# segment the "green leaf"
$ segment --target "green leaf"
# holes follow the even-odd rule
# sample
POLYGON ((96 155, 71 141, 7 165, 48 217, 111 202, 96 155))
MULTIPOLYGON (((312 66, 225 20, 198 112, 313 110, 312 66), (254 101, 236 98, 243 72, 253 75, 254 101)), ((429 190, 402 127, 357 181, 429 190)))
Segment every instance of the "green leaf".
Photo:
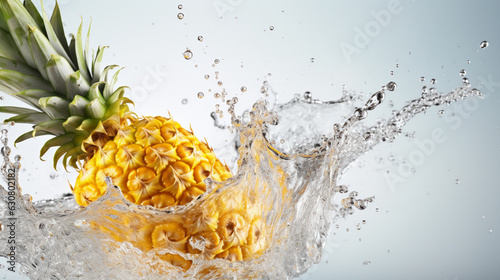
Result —
MULTIPOLYGON (((12 37, 9 32, 3 29, 0 29, 0 56, 16 61, 26 64, 26 61, 22 55, 12 37)), ((1 16, 1 11, 0 14, 1 16)))
POLYGON ((77 168, 76 163, 77 159, 78 160, 77 156, 84 153, 84 151, 80 148, 82 147, 77 146, 72 149, 65 154, 63 160, 63 166, 67 172, 68 158, 71 158, 70 162, 70 166, 74 167, 72 168, 77 168))
POLYGON ((34 134, 34 130, 27 132, 18 137, 14 142, 14 146, 18 145, 17 144, 29 139, 33 138, 37 136, 47 135, 51 135, 49 133, 45 132, 42 131, 38 132, 36 136, 34 134))
POLYGON ((46 113, 40 112, 34 112, 36 113, 21 114, 10 118, 5 120, 4 123, 13 122, 17 123, 36 124, 48 121, 52 120, 51 119, 46 113))
POLYGON ((28 25, 38 28, 38 26, 26 9, 24 7, 20 1, 16 0, 4 0, 0 2, 0 9, 4 17, 8 27, 8 31, 9 31, 17 47, 20 51, 27 64, 32 67, 36 67, 36 65, 32 59, 31 51, 29 46, 28 39, 28 25))
POLYGON ((72 70, 73 68, 73 73, 76 69, 75 65, 71 62, 71 60, 69 56, 69 51, 68 53, 59 40, 59 38, 56 33, 52 26, 50 21, 46 13, 42 1, 42 13, 43 21, 45 25, 46 29, 46 35, 48 39, 48 40, 59 55, 63 57, 71 66, 72 70))
MULTIPOLYGON (((85 45, 84 54, 85 61, 87 62, 89 57, 89 52, 90 34, 92 22, 92 18, 91 18, 88 29, 85 45)), ((91 76, 91 71, 92 71, 91 67, 87 66, 89 67, 87 68, 90 76, 91 76)))
POLYGON ((62 146, 65 144, 70 143, 74 143, 73 140, 75 135, 73 134, 64 134, 66 135, 57 136, 47 141, 41 149, 40 152, 40 158, 43 157, 50 148, 58 146, 62 146))
POLYGON ((70 116, 69 111, 69 106, 70 102, 67 100, 57 96, 50 96, 52 97, 41 98, 39 101, 41 107, 43 111, 47 113, 52 119, 58 119, 62 118, 66 119, 70 116))
POLYGON ((32 2, 31 0, 24 0, 24 6, 28 12, 44 34, 46 34, 46 32, 43 20, 40 14, 35 6, 32 2))
POLYGON ((88 133, 92 131, 98 126, 99 122, 99 120, 93 119, 87 119, 82 122, 82 124, 75 130, 88 133))
POLYGON ((4 57, 0 57, 0 69, 10 70, 19 72, 31 75, 37 76, 39 75, 37 70, 27 65, 17 61, 4 57))
POLYGON ((99 83, 94 83, 90 88, 86 97, 89 101, 95 100, 96 99, 104 105, 105 104, 105 100, 99 89, 99 85, 105 83, 103 82, 97 82, 99 83))
POLYGON ((103 58, 104 50, 108 47, 106 46, 103 47, 99 46, 97 52, 94 59, 92 63, 92 77, 93 75, 92 83, 98 82, 99 81, 101 76, 100 67, 103 58))
MULTIPOLYGON (((56 2, 50 21, 52 27, 60 42, 64 49, 67 54, 71 54, 70 53, 64 30, 62 19, 57 1, 56 2)), ((73 65, 76 65, 76 61, 73 61, 73 65)))
POLYGON ((66 97, 68 100, 72 100, 76 95, 86 96, 89 90, 90 90, 90 86, 86 80, 82 78, 79 70, 72 74, 67 77, 66 82, 66 97))
POLYGON ((86 118, 81 116, 76 116, 74 115, 70 117, 63 123, 63 126, 66 132, 76 132, 76 130, 82 123, 86 118))
POLYGON ((111 96, 107 97, 107 104, 113 104, 115 103, 122 98, 124 94, 126 89, 130 89, 129 87, 123 86, 115 90, 111 96))
POLYGON ((107 66, 106 66, 102 72, 101 76, 99 81, 103 82, 108 81, 108 72, 113 69, 120 66, 116 65, 109 65, 107 66))
POLYGON ((69 63, 64 57, 57 55, 52 55, 51 59, 47 63, 46 67, 48 78, 56 92, 64 96, 68 96, 67 92, 66 81, 70 75, 74 73, 74 71, 72 67, 69 63))
POLYGON ((81 73, 83 78, 87 81, 91 81, 91 79, 90 75, 88 71, 86 60, 82 44, 83 44, 82 39, 82 30, 83 22, 79 25, 78 31, 76 37, 75 48, 75 52, 77 61, 78 69, 79 69, 81 73))
POLYGON ((45 36, 41 32, 38 28, 36 28, 29 26, 29 36, 28 40, 29 42, 33 60, 37 68, 42 76, 47 80, 48 76, 45 69, 47 65, 53 54, 58 54, 54 48, 45 36))
POLYGON ((39 101, 41 98, 53 96, 55 95, 55 93, 47 91, 35 89, 30 89, 24 91, 18 92, 11 95, 15 97, 32 106, 41 110, 41 105, 40 107, 39 101))
POLYGON ((80 116, 84 117, 85 115, 85 110, 86 106, 90 103, 87 99, 79 95, 77 95, 69 105, 69 107, 70 115, 75 116, 80 116))
POLYGON ((9 94, 13 94, 22 91, 30 89, 39 89, 48 91, 52 91, 52 87, 46 81, 41 78, 37 76, 24 74, 16 71, 0 69, 0 90, 5 92, 9 94))
POLYGON ((39 124, 35 126, 34 132, 35 136, 39 131, 44 131, 57 136, 60 135, 65 134, 65 132, 62 123, 66 120, 62 119, 55 119, 57 120, 52 120, 40 123, 39 124))
POLYGON ((74 35, 72 34, 70 34, 71 38, 69 46, 69 54, 71 59, 73 63, 74 64, 78 66, 78 62, 76 54, 76 40, 74 35))
POLYGON ((39 113, 41 112, 34 110, 22 107, 8 106, 0 106, 0 111, 1 113, 14 114, 18 115, 20 114, 39 113))
POLYGON ((53 166, 56 171, 57 169, 57 164, 60 158, 65 154, 73 149, 74 149, 75 145, 74 144, 70 142, 71 143, 67 143, 59 147, 56 151, 53 158, 53 166))
POLYGON ((88 115, 92 118, 102 119, 105 115, 106 111, 106 107, 100 102, 96 99, 93 99, 86 107, 86 111, 88 115))

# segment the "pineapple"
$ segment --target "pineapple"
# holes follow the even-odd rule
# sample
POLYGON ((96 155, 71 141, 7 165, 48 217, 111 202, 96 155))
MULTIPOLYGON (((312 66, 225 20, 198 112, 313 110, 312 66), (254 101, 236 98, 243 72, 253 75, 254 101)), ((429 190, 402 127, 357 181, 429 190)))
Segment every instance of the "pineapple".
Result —
MULTIPOLYGON (((232 176, 228 168, 218 160, 207 143, 201 141, 189 130, 182 127, 170 117, 139 117, 130 110, 131 100, 125 97, 125 87, 114 88, 119 70, 111 76, 110 71, 117 66, 111 65, 99 70, 105 47, 99 47, 93 56, 89 56, 88 33, 84 45, 81 25, 68 44, 66 40, 59 8, 57 3, 50 19, 43 8, 39 12, 30 0, 0 0, 0 90, 27 103, 32 108, 0 106, 0 112, 15 115, 4 121, 31 124, 34 128, 17 138, 15 144, 36 136, 49 135, 53 137, 41 148, 40 158, 51 148, 56 147, 53 162, 55 167, 61 158, 65 169, 69 166, 78 170, 79 174, 72 190, 77 203, 84 207, 96 200, 106 192, 105 177, 111 177, 114 185, 119 187, 127 200, 139 205, 147 205, 162 209, 169 206, 186 204, 206 191, 204 180, 209 176, 221 182, 232 176)), ((266 226, 261 217, 264 208, 250 193, 236 190, 229 191, 227 195, 209 199, 203 204, 197 204, 188 211, 165 219, 150 220, 138 217, 120 216, 120 221, 129 228, 125 231, 114 231, 102 222, 94 222, 94 227, 103 230, 117 241, 128 241, 144 251, 161 248, 174 249, 181 253, 188 253, 203 259, 222 258, 234 261, 257 257, 266 249, 266 226), (204 250, 192 246, 196 241, 204 243, 204 250)), ((191 261, 178 254, 162 254, 160 258, 185 271, 191 266, 191 261)))

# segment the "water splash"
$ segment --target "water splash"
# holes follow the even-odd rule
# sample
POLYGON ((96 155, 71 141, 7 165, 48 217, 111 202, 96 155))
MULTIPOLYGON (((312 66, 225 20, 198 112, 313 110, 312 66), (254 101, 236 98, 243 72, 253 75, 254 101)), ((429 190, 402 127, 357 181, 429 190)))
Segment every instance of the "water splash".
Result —
MULTIPOLYGON (((23 273, 33 279, 70 279, 77 278, 100 279, 144 279, 237 278, 287 279, 299 276, 314 264, 320 261, 330 228, 337 220, 367 207, 374 197, 360 198, 358 192, 337 184, 338 180, 359 157, 382 142, 391 142, 402 133, 402 128, 411 118, 433 106, 445 105, 472 96, 482 96, 481 92, 470 87, 468 83, 446 94, 439 94, 435 88, 423 87, 421 97, 411 101, 388 119, 378 121, 374 126, 365 126, 363 121, 384 99, 387 91, 396 90, 396 83, 390 82, 380 91, 375 92, 362 106, 355 107, 359 97, 346 91, 340 100, 322 101, 313 98, 312 94, 299 95, 286 104, 271 104, 265 101, 256 102, 252 108, 241 116, 232 115, 233 125, 239 137, 230 146, 239 147, 237 175, 222 183, 207 178, 207 192, 191 203, 160 210, 131 204, 109 180, 106 194, 86 208, 80 208, 70 195, 33 203, 29 195, 23 195, 18 182, 20 157, 11 162, 6 130, 2 135, 4 163, 1 171, 8 188, 0 188, 0 222, 7 226, 10 218, 15 217, 17 222, 15 255, 23 273), (195 254, 180 252, 171 247, 162 247, 148 250, 137 246, 133 239, 144 238, 140 225, 146 223, 154 225, 174 220, 188 221, 196 211, 218 200, 235 200, 243 195, 254 198, 254 204, 248 208, 257 207, 265 221, 260 233, 266 242, 262 244, 263 253, 259 257, 237 262, 220 259, 207 260, 195 254), (188 269, 172 256, 178 256, 191 263, 188 269), (15 204, 14 215, 9 216, 9 201, 15 204), (114 237, 123 237, 119 241, 113 240, 107 232, 112 232, 114 237)), ((8 245, 9 231, 0 231, 0 254, 8 259, 11 250, 8 245)), ((205 241, 190 240, 190 246, 199 251, 210 249, 205 241)), ((262 91, 267 95, 272 88, 265 82, 262 91)))

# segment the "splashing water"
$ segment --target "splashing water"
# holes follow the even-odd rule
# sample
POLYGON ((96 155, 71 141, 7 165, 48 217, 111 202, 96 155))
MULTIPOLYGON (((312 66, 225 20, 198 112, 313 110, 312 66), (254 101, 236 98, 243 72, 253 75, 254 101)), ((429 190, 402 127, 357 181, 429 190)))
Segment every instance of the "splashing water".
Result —
MULTIPOLYGON (((372 126, 363 125, 362 120, 384 100, 387 91, 396 90, 396 83, 390 82, 380 91, 373 94, 363 106, 353 107, 357 97, 345 90, 342 99, 335 101, 322 101, 314 99, 310 93, 296 97, 288 103, 271 106, 266 100, 258 102, 240 117, 233 116, 233 126, 238 133, 239 139, 227 146, 238 146, 238 173, 223 183, 207 179, 207 192, 198 199, 184 206, 175 206, 162 210, 130 204, 108 179, 107 193, 84 209, 78 206, 71 195, 33 203, 29 194, 22 195, 18 182, 20 157, 11 162, 6 130, 2 134, 4 164, 1 171, 8 187, 0 189, 0 221, 3 225, 0 234, 0 254, 8 259, 13 253, 7 241, 14 231, 16 263, 21 264, 21 272, 33 279, 71 279, 75 278, 96 279, 167 279, 218 278, 229 279, 238 278, 287 279, 299 276, 314 264, 320 261, 330 227, 338 219, 353 213, 356 209, 364 210, 374 197, 358 198, 358 192, 348 190, 346 186, 336 184, 338 180, 358 158, 379 143, 393 141, 401 132, 403 127, 411 118, 432 106, 448 104, 467 97, 482 96, 481 92, 470 87, 468 83, 446 94, 440 94, 424 87, 420 98, 411 101, 391 117, 372 126), (264 253, 257 258, 236 262, 219 259, 207 260, 188 253, 181 253, 172 248, 145 250, 135 247, 132 242, 121 242, 111 239, 107 232, 112 232, 114 236, 141 235, 141 231, 132 227, 144 221, 151 224, 174 220, 189 221, 192 214, 220 198, 236 200, 243 195, 252 196, 254 203, 262 214, 265 225, 259 232, 262 236, 264 253), (176 255, 193 262, 188 270, 183 270, 161 257, 176 255), (15 230, 10 230, 7 225, 15 221, 15 230)), ((190 246, 204 250, 206 244, 191 242, 190 246)))

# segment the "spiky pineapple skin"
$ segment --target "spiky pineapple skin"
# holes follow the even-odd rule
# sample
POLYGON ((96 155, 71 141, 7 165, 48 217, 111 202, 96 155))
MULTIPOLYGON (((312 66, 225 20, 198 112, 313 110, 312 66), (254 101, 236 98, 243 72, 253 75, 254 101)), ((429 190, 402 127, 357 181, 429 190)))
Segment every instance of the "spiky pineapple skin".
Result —
POLYGON ((163 208, 169 206, 186 204, 206 191, 206 187, 203 180, 209 176, 218 181, 223 181, 232 176, 229 169, 218 160, 210 147, 205 143, 201 142, 192 132, 185 129, 172 119, 158 116, 134 119, 130 124, 118 129, 114 138, 98 148, 90 159, 86 160, 78 176, 73 191, 78 204, 85 206, 105 193, 107 187, 104 179, 107 175, 112 178, 114 184, 120 188, 125 197, 132 202, 139 205, 150 205, 157 208, 163 208))

